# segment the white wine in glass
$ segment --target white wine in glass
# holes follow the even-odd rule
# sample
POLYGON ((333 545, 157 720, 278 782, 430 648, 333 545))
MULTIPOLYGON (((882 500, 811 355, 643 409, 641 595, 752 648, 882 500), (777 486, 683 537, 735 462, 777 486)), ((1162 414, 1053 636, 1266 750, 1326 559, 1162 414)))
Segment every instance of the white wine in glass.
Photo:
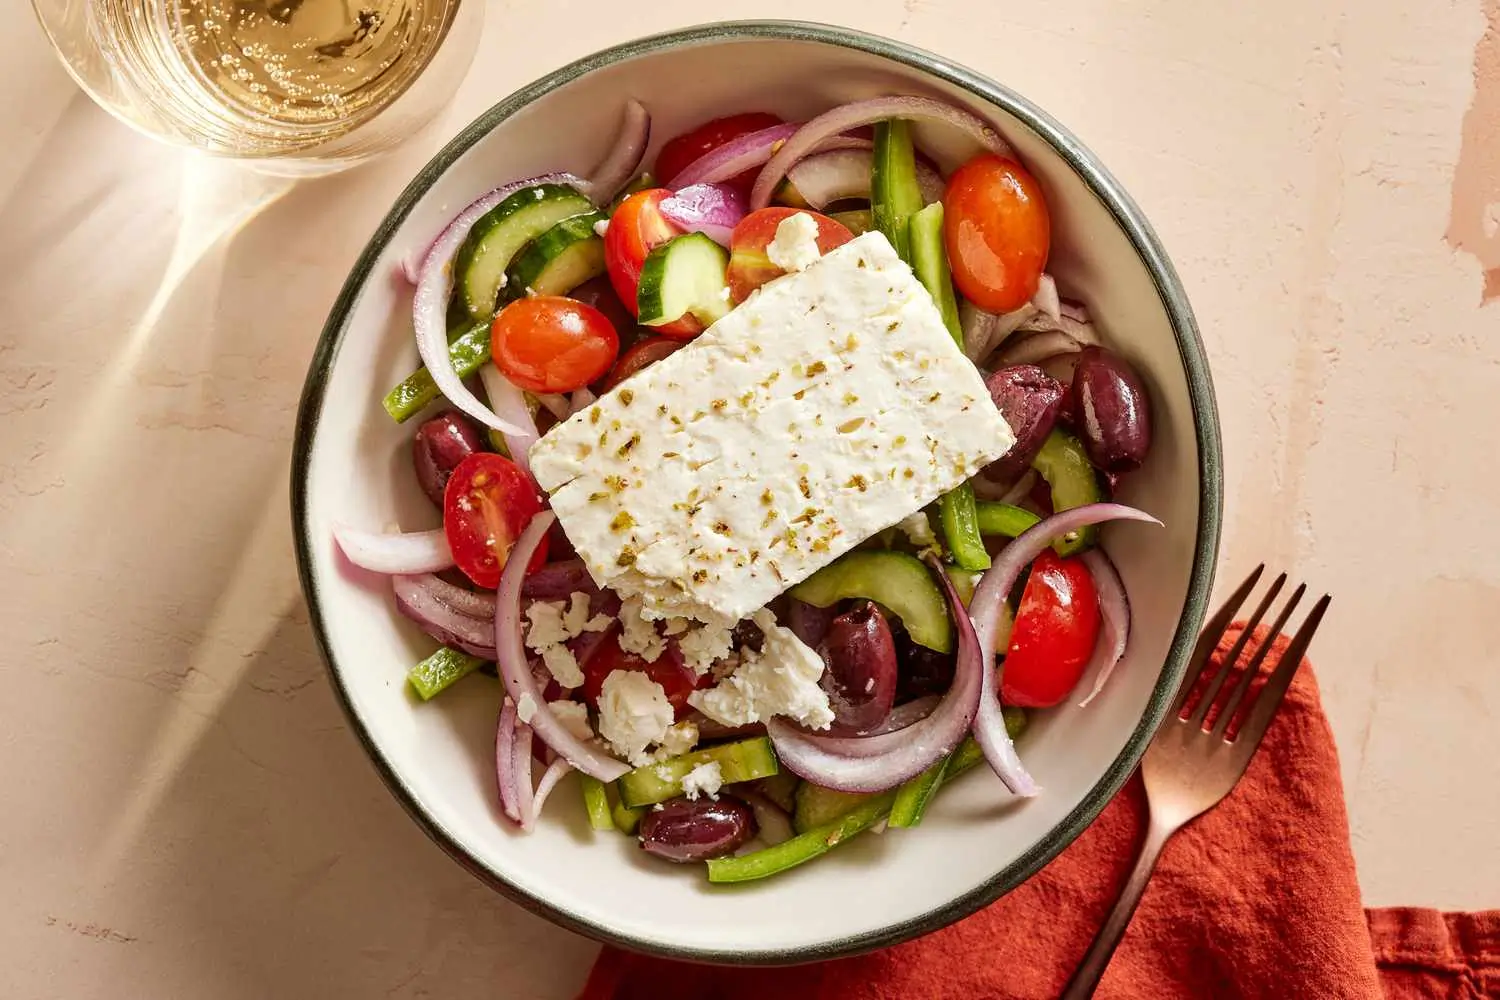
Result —
POLYGON ((211 153, 249 161, 271 172, 301 174, 325 172, 355 163, 391 146, 420 129, 452 95, 473 57, 482 18, 484 0, 297 0, 33 0, 39 16, 74 78, 106 109, 150 135, 211 153))

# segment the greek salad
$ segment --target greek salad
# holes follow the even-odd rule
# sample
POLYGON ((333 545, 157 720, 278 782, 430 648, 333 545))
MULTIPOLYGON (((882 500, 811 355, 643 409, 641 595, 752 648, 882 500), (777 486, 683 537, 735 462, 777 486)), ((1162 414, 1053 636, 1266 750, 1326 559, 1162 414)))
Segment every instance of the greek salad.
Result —
POLYGON ((388 576, 397 608, 440 646, 408 674, 415 696, 429 700, 474 673, 497 676, 496 792, 503 817, 528 832, 562 779, 573 771, 591 826, 633 835, 648 854, 672 863, 705 863, 710 882, 758 880, 804 863, 863 831, 918 826, 935 794, 969 768, 985 762, 1016 797, 1039 793, 1014 746, 1031 713, 1099 693, 1127 648, 1130 615, 1125 589, 1097 534, 1105 521, 1156 519, 1109 499, 1120 478, 1142 466, 1151 445, 1150 399, 1130 361, 1102 344, 1091 314, 1047 273, 1052 234, 1046 190, 992 125, 967 111, 926 97, 902 96, 851 102, 802 123, 755 111, 712 120, 666 143, 646 168, 650 114, 629 101, 617 142, 589 179, 562 172, 501 185, 468 207, 402 267, 413 284, 414 337, 423 365, 383 400, 390 419, 412 423, 415 479, 441 513, 441 528, 403 533, 337 526, 335 541, 353 564, 388 576), (942 130, 967 138, 972 154, 957 163, 938 160, 921 140, 942 130))

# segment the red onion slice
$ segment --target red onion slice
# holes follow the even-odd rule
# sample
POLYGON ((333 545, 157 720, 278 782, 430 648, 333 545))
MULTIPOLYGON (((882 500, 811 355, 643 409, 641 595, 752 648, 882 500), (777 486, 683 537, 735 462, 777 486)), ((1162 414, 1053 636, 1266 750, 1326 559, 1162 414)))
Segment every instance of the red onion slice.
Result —
POLYGON ((774 145, 785 140, 801 129, 801 123, 783 123, 743 135, 707 153, 686 167, 670 180, 663 178, 664 185, 674 190, 700 183, 723 183, 748 170, 766 163, 771 157, 774 145))
POLYGON ((1090 663, 1085 669, 1084 676, 1092 679, 1090 692, 1079 704, 1080 708, 1086 707, 1101 692, 1115 668, 1125 655, 1129 643, 1131 628, 1131 611, 1127 592, 1114 564, 1102 549, 1096 548, 1083 553, 1082 558, 1094 578, 1102 617, 1102 627, 1097 646, 1090 663))
POLYGON ((577 591, 592 595, 598 592, 599 588, 590 575, 582 558, 546 564, 527 575, 522 585, 522 596, 529 599, 552 600, 565 600, 577 591))
POLYGON ((941 701, 941 697, 937 695, 926 695, 894 707, 888 717, 878 726, 860 735, 867 736, 876 736, 903 730, 929 716, 941 701))
POLYGON ((1155 517, 1132 507, 1111 503, 1096 503, 1066 510, 1044 519, 1003 548, 978 583, 969 610, 978 639, 984 689, 974 723, 974 735, 992 768, 1012 793, 1028 797, 1036 795, 1039 789, 1020 761, 1005 728, 998 695, 998 670, 994 668, 998 626, 1002 604, 1024 569, 1057 538, 1091 525, 1114 520, 1134 520, 1161 525, 1155 517))
POLYGON ((520 825, 530 811, 533 796, 530 771, 531 749, 531 729, 519 721, 515 704, 510 698, 505 697, 497 725, 496 742, 496 767, 497 787, 502 810, 509 819, 520 825))
POLYGON ((536 707, 529 724, 544 742, 577 769, 604 782, 613 781, 631 769, 627 765, 578 739, 551 712, 530 669, 522 636, 520 603, 527 565, 556 518, 555 512, 545 510, 533 517, 521 534, 509 555, 499 584, 495 625, 497 652, 496 662, 511 698, 519 703, 522 696, 530 696, 536 707))
POLYGON ((903 96, 878 98, 850 103, 833 109, 809 121, 788 138, 764 166, 752 190, 750 205, 752 211, 768 206, 776 188, 792 166, 813 151, 822 141, 855 128, 890 119, 914 119, 938 121, 953 125, 972 137, 985 149, 1000 155, 1014 157, 1012 149, 992 126, 971 113, 941 102, 922 97, 903 96))
POLYGON ((430 584, 443 582, 431 576, 417 576, 395 575, 392 580, 397 610, 422 627, 423 631, 445 645, 456 647, 472 655, 494 660, 496 654, 493 620, 487 621, 474 618, 458 612, 438 598, 430 584))
POLYGON ((359 568, 387 574, 417 574, 441 571, 455 564, 444 529, 421 532, 373 533, 337 524, 333 528, 334 538, 346 557, 359 568))
MULTIPOLYGON (((867 149, 849 148, 810 154, 789 169, 787 176, 799 194, 812 208, 821 211, 835 201, 854 198, 869 199, 871 192, 873 153, 867 149)), ((917 180, 925 205, 941 200, 945 183, 935 169, 919 159, 916 168, 917 180)))
POLYGON ((534 393, 533 398, 559 421, 567 419, 572 413, 571 403, 568 396, 555 393, 534 393))
POLYGON ((521 188, 541 183, 569 184, 582 190, 587 186, 574 175, 558 173, 513 182, 488 193, 464 209, 432 244, 422 264, 413 303, 415 337, 419 353, 440 392, 460 410, 485 425, 506 434, 523 435, 524 424, 502 418, 488 408, 467 389, 454 371, 448 350, 446 314, 454 283, 453 259, 475 223, 508 196, 521 188))
POLYGON ((1083 304, 1065 300, 1060 300, 1060 318, 1065 318, 1081 324, 1091 324, 1090 315, 1087 309, 1083 304))
POLYGON ((1083 347, 1077 340, 1059 330, 1047 332, 1032 333, 1015 341, 1000 352, 995 359, 995 368, 1022 364, 1037 365, 1061 356, 1078 353, 1083 347))
POLYGON ((627 100, 619 132, 608 154, 593 172, 590 179, 581 190, 598 206, 606 205, 637 175, 650 139, 651 120, 646 108, 633 98, 627 100))
POLYGON ((747 803, 753 811, 757 825, 757 839, 764 845, 768 847, 774 846, 792 838, 795 834, 787 813, 763 794, 736 786, 731 794, 747 803))
POLYGON ((565 759, 559 756, 550 763, 537 783, 532 804, 527 814, 523 816, 522 825, 523 830, 529 831, 533 829, 536 821, 552 791, 560 780, 574 769, 565 759))
POLYGON ((479 620, 488 626, 492 624, 495 610, 495 597, 493 593, 472 591, 452 584, 436 576, 427 574, 411 577, 435 599, 456 613, 479 620))
POLYGON ((1100 340, 1085 311, 1083 321, 1076 318, 1080 309, 1074 309, 1061 309, 1055 317, 1044 312, 1036 311, 1017 327, 1017 331, 1035 333, 1060 332, 1083 344, 1099 345, 1100 340))
POLYGON ((676 193, 660 202, 659 209, 662 216, 689 232, 700 232, 727 249, 734 228, 746 214, 744 196, 735 188, 719 183, 698 183, 679 188, 676 193))
POLYGON ((766 726, 781 762, 796 774, 815 783, 841 791, 860 792, 884 791, 920 773, 959 744, 973 722, 982 689, 982 676, 991 672, 983 668, 976 633, 950 580, 935 558, 929 558, 947 600, 958 634, 955 675, 952 685, 935 710, 922 720, 897 732, 867 737, 823 737, 811 735, 778 716, 769 720, 766 726))
POLYGON ((598 397, 588 388, 584 387, 574 391, 570 399, 570 416, 579 412, 596 402, 598 397))
POLYGON ((529 449, 540 437, 533 415, 522 390, 511 382, 490 362, 480 367, 480 377, 491 406, 497 415, 515 427, 514 431, 502 431, 510 457, 529 478, 529 449))
POLYGON ((1031 304, 1055 321, 1061 321, 1061 304, 1055 280, 1050 274, 1043 273, 1040 278, 1037 290, 1030 300, 1031 304))

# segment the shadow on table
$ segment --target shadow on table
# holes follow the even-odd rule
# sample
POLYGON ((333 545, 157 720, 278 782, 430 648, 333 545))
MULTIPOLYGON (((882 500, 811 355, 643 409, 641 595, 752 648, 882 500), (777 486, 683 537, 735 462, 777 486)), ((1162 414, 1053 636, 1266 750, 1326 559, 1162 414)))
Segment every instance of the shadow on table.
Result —
MULTIPOLYGON (((380 167, 292 186, 134 139, 81 98, 67 106, 0 202, 0 258, 14 279, 12 358, 37 359, 53 399, 8 420, 3 458, 37 440, 35 465, 7 466, 0 503, 6 547, 105 627, 68 630, 57 675, 88 681, 58 725, 84 746, 74 796, 91 883, 106 906, 140 922, 139 946, 199 995, 221 998, 391 996, 555 996, 559 979, 581 979, 594 947, 505 902, 454 865, 401 813, 347 729, 323 674, 297 587, 287 495, 290 439, 303 372, 344 271, 422 154, 411 150, 380 167), (43 269, 79 276, 61 297, 43 269)), ((17 642, 48 642, 52 603, 40 601, 38 622, 22 622, 17 642)))

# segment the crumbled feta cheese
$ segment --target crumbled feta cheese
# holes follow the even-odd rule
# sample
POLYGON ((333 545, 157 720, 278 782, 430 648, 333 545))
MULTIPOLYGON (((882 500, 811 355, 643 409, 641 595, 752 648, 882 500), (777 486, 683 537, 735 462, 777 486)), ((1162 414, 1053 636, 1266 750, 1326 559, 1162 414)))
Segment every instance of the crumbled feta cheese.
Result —
POLYGON ((595 735, 588 721, 587 707, 580 703, 564 700, 556 700, 548 703, 548 708, 569 733, 581 741, 587 741, 595 735))
POLYGON ((644 616, 734 623, 872 535, 927 505, 1009 449, 1014 438, 975 368, 950 337, 930 296, 880 233, 868 233, 831 252, 801 272, 772 281, 681 350, 646 369, 547 433, 529 452, 532 470, 594 580, 625 597, 640 597, 644 616))
POLYGON ((529 624, 526 639, 528 647, 540 652, 548 646, 559 644, 571 637, 564 623, 562 602, 535 601, 526 609, 525 616, 529 624))
POLYGON ((689 619, 678 617, 670 617, 666 621, 663 631, 664 635, 670 637, 676 636, 685 632, 692 627, 693 622, 689 619))
POLYGON ((658 660, 666 648, 666 639, 659 633, 655 622, 644 615, 641 598, 635 596, 624 598, 619 618, 622 625, 619 641, 622 650, 639 656, 649 663, 658 660))
POLYGON ((609 225, 609 219, 600 219, 594 223, 593 228, 596 235, 602 238, 606 235, 609 225))
POLYGON ((921 550, 936 548, 938 540, 932 528, 931 523, 926 513, 922 511, 918 511, 899 521, 896 526, 907 538, 911 544, 921 550))
POLYGON ((546 647, 540 651, 542 662, 560 686, 569 689, 577 688, 583 685, 585 678, 573 652, 566 645, 559 644, 546 647))
POLYGON ((689 800, 696 800, 703 794, 717 801, 717 794, 723 784, 721 765, 717 762, 708 762, 699 765, 684 775, 681 781, 682 790, 689 800))
POLYGON ((614 670, 605 678, 599 700, 599 731, 615 751, 637 766, 643 766, 652 760, 646 748, 665 739, 668 728, 673 724, 674 712, 661 685, 642 672, 631 670, 614 670))
POLYGON ((534 601, 525 612, 529 625, 526 635, 526 645, 540 655, 544 664, 557 682, 565 688, 576 688, 583 684, 584 678, 575 656, 564 643, 586 632, 598 632, 608 628, 612 620, 606 615, 589 616, 591 597, 584 592, 574 592, 568 602, 534 601))
POLYGON ((787 716, 810 728, 823 729, 831 725, 834 717, 826 693, 818 684, 824 669, 823 659, 787 629, 778 625, 773 614, 764 609, 751 616, 764 635, 761 651, 741 649, 739 668, 713 688, 691 692, 687 701, 711 719, 727 726, 739 726, 764 721, 774 715, 787 716))
POLYGON ((695 747, 699 739, 699 729, 693 721, 683 721, 670 726, 660 742, 660 747, 656 756, 660 759, 667 759, 688 753, 695 747))
POLYGON ((697 628, 686 632, 678 638, 678 645, 686 665, 699 675, 707 673, 716 662, 729 655, 733 647, 733 626, 720 623, 706 623, 697 628))
POLYGON ((537 709, 536 703, 532 696, 528 693, 523 693, 517 704, 517 716, 522 723, 529 724, 534 717, 537 709))
POLYGON ((817 222, 808 213, 800 212, 787 217, 780 222, 773 239, 766 249, 767 258, 774 264, 788 272, 801 272, 822 256, 817 244, 818 230, 817 222))

